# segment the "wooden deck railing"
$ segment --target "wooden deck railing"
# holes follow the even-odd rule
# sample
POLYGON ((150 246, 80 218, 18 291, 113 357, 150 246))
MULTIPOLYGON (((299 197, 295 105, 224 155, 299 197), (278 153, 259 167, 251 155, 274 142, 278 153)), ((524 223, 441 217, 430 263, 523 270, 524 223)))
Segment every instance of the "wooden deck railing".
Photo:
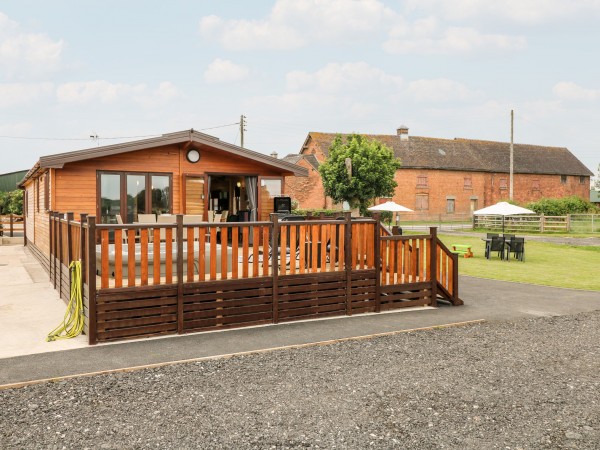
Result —
POLYGON ((9 237, 13 237, 15 231, 24 231, 24 222, 23 215, 10 214, 8 215, 0 215, 0 224, 3 226, 0 229, 0 235, 8 235, 9 237))
POLYGON ((372 312, 414 305, 435 305, 438 293, 457 293, 456 278, 457 259, 437 240, 434 227, 429 235, 398 236, 383 232, 378 217, 354 220, 349 214, 339 220, 279 221, 275 214, 270 222, 226 223, 184 223, 183 215, 176 215, 176 223, 138 224, 97 224, 95 217, 82 215, 81 222, 74 221, 72 212, 64 215, 52 212, 50 216, 51 280, 64 297, 68 292, 69 278, 68 264, 81 258, 86 274, 84 281, 86 323, 90 343, 162 334, 209 330, 328 316, 372 312))

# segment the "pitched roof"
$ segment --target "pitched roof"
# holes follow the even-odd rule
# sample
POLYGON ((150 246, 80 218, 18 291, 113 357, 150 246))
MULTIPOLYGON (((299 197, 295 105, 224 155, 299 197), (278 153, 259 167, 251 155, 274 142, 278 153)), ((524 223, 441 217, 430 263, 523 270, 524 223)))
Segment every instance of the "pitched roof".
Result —
MULTIPOLYGON (((377 139, 394 151, 395 156, 401 159, 403 168, 412 168, 493 172, 508 173, 510 161, 510 144, 502 142, 463 139, 457 138, 453 140, 412 136, 405 140, 396 135, 365 135, 369 139, 377 139)), ((571 153, 567 148, 520 144, 514 144, 514 173, 579 175, 592 176, 592 172, 571 153)), ((315 141, 323 152, 324 156, 328 157, 328 149, 337 133, 310 132, 302 148, 301 153, 305 150, 311 138, 315 141)), ((349 134, 341 134, 345 139, 349 134)))
POLYGON ((295 164, 228 143, 222 142, 217 138, 191 129, 183 131, 165 134, 158 137, 93 148, 50 155, 40 157, 38 163, 30 170, 19 184, 20 186, 39 169, 50 168, 62 168, 65 164, 73 162, 98 158, 168 145, 187 143, 195 144, 197 148, 210 148, 227 152, 234 155, 250 159, 263 164, 300 176, 308 176, 308 170, 295 164))
POLYGON ((299 161, 303 159, 306 160, 309 165, 314 169, 318 171, 320 164, 319 160, 317 159, 315 155, 309 154, 305 155, 297 154, 289 154, 281 159, 292 164, 298 164, 299 161))

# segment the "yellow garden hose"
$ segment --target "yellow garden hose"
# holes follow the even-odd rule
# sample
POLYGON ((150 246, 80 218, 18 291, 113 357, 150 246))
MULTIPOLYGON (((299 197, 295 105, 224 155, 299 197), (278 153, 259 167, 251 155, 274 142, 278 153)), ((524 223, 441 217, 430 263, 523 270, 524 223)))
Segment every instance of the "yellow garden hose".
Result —
POLYGON ((48 334, 47 339, 48 342, 58 339, 66 339, 75 337, 82 333, 84 322, 84 313, 81 286, 81 261, 73 261, 69 267, 71 271, 71 278, 70 301, 63 322, 56 328, 48 334))

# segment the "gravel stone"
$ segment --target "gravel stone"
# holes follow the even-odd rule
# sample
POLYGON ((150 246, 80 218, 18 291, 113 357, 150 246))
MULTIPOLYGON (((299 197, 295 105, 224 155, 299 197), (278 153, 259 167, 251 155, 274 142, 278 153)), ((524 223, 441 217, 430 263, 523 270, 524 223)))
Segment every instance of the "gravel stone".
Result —
POLYGON ((565 448, 600 449, 600 311, 569 316, 536 318, 420 331, 382 337, 169 366, 126 373, 107 374, 0 391, 0 448, 157 448, 164 449, 199 448, 222 449, 356 448, 545 449, 565 448))

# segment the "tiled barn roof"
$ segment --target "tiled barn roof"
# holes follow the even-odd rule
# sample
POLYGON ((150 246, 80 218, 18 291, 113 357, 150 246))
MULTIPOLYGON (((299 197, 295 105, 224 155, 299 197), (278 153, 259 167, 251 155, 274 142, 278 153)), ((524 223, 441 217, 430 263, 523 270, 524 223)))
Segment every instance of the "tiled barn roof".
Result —
MULTIPOLYGON (((396 135, 363 135, 370 139, 377 139, 394 151, 395 156, 401 159, 403 168, 413 168, 494 172, 509 172, 510 144, 503 142, 464 139, 456 138, 452 140, 412 136, 405 140, 396 135)), ((592 172, 571 153, 567 148, 520 144, 514 144, 514 173, 578 175, 583 176, 593 176, 592 172)), ((328 155, 328 149, 337 133, 310 132, 303 147, 303 151, 311 139, 316 141, 326 158, 328 155)), ((342 134, 344 138, 348 135, 342 134)))

